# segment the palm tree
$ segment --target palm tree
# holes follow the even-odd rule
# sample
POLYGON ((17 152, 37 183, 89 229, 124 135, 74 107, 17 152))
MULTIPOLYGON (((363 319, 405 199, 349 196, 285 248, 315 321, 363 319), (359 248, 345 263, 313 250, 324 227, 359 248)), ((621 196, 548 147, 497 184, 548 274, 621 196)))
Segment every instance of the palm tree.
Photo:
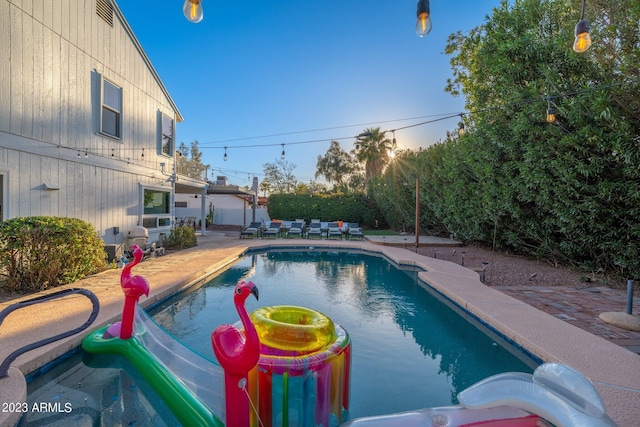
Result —
POLYGON ((386 137, 386 133, 380 131, 380 128, 369 128, 364 131, 356 144, 355 154, 358 161, 364 162, 365 168, 365 180, 367 183, 371 181, 373 177, 381 175, 390 158, 389 153, 391 149, 392 142, 386 137))

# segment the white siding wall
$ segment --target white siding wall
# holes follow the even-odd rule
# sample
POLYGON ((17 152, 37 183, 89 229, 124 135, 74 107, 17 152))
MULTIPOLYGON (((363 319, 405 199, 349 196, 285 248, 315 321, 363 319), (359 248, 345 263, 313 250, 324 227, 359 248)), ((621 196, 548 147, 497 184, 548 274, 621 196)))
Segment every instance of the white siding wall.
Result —
POLYGON ((37 215, 54 215, 76 217, 92 222, 108 243, 123 241, 123 236, 113 236, 112 227, 119 227, 125 239, 127 230, 139 221, 141 186, 170 187, 165 176, 159 170, 163 161, 170 172, 174 159, 158 154, 158 111, 176 119, 178 113, 139 46, 115 11, 113 28, 96 14, 95 0, 0 0, 0 145, 0 172, 7 175, 4 218, 37 215), (123 136, 121 141, 96 133, 96 72, 123 89, 123 136), (43 184, 56 184, 60 190, 46 190, 43 184))

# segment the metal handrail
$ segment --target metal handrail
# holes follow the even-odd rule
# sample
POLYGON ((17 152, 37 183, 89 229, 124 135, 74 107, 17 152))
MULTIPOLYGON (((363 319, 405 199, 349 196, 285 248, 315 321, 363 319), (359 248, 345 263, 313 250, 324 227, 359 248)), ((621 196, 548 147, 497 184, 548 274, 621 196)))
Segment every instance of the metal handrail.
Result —
POLYGON ((80 294, 86 296, 92 302, 92 311, 87 321, 82 325, 72 330, 58 334, 52 337, 43 339, 34 343, 24 346, 16 350, 7 356, 0 366, 0 378, 7 377, 10 364, 19 356, 27 352, 80 332, 88 328, 94 321, 97 317, 99 310, 99 301, 96 295, 88 290, 80 288, 70 288, 12 304, 0 312, 0 325, 9 314, 14 311, 25 307, 59 298, 73 294, 80 294))

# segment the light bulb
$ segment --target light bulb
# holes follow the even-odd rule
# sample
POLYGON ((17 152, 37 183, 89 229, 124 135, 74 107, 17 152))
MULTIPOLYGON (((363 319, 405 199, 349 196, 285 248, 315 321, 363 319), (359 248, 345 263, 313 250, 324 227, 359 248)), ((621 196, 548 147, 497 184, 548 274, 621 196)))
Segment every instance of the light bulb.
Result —
POLYGON ((426 35, 431 31, 432 27, 432 23, 430 17, 430 6, 428 0, 419 0, 417 6, 417 14, 416 32, 418 36, 422 37, 426 35))
POLYGON ((555 116, 554 111, 552 108, 548 108, 546 118, 547 122, 551 123, 555 121, 556 117, 555 116))
POLYGON ((416 27, 416 32, 419 37, 423 37, 430 33, 432 27, 432 23, 430 17, 428 13, 423 13, 418 16, 416 27))
POLYGON ((575 34, 576 38, 573 46, 573 50, 578 53, 584 52, 590 47, 592 42, 590 37, 589 30, 590 30, 588 21, 582 18, 576 25, 575 30, 575 34))
POLYGON ((201 1, 203 0, 185 0, 183 7, 183 13, 186 19, 193 23, 199 23, 203 18, 203 11, 201 1))

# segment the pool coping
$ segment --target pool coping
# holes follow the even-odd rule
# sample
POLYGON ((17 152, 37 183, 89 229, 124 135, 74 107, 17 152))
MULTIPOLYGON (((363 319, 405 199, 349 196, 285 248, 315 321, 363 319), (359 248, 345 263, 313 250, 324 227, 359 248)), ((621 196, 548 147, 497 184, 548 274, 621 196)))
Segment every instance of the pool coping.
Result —
MULTIPOLYGON (((478 273, 454 263, 423 256, 401 247, 377 245, 366 241, 311 241, 304 239, 259 240, 231 239, 216 235, 200 237, 197 247, 141 263, 133 273, 145 276, 151 284, 151 292, 148 298, 141 300, 142 307, 147 307, 199 282, 231 264, 247 251, 291 247, 325 247, 335 249, 357 249, 365 252, 381 254, 397 264, 422 269, 417 275, 435 290, 514 343, 546 362, 560 362, 575 368, 592 381, 602 397, 611 418, 622 427, 633 426, 640 416, 640 356, 489 287, 480 282, 478 273)), ((47 364, 77 348, 87 332, 119 319, 122 305, 122 293, 119 282, 119 270, 111 270, 81 280, 65 287, 81 287, 95 292, 102 306, 95 322, 87 331, 35 350, 19 357, 12 365, 24 374, 47 369, 47 364)), ((80 302, 79 296, 69 297, 65 308, 32 310, 26 309, 12 313, 0 327, 0 361, 15 349, 41 338, 44 331, 51 335, 68 328, 73 328, 86 320, 88 303, 80 302)), ((19 396, 21 386, 5 386, 7 379, 0 379, 0 403, 19 396)), ((11 304, 17 301, 0 303, 0 310, 11 304)), ((0 425, 12 425, 3 423, 4 413, 0 413, 0 425)))

